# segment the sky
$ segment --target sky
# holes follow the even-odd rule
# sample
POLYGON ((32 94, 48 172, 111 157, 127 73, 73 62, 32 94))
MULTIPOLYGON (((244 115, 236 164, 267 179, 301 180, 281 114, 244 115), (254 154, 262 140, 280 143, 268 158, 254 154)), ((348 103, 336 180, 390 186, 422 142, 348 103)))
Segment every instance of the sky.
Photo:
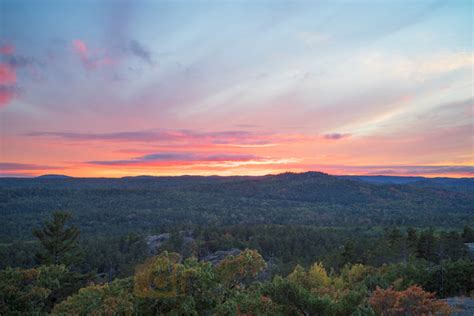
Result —
POLYGON ((114 177, 144 175, 256 175, 286 172, 320 171, 332 174, 403 175, 474 177, 474 101, 473 2, 469 1, 186 1, 46 1, 0 0, 0 176, 37 176, 43 174, 62 174, 79 177, 114 177))

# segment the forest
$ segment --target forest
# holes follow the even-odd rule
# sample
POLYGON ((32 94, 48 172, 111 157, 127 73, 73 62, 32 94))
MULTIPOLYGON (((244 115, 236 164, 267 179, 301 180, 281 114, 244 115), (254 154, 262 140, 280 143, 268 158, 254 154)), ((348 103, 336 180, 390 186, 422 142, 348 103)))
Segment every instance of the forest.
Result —
POLYGON ((0 179, 0 314, 108 315, 449 315, 454 311, 444 299, 450 297, 474 295, 474 263, 467 244, 474 243, 474 196, 464 180, 459 186, 451 181, 449 185, 418 183, 383 183, 310 172, 260 177, 146 177, 111 179, 86 179, 47 177, 32 179, 0 179))

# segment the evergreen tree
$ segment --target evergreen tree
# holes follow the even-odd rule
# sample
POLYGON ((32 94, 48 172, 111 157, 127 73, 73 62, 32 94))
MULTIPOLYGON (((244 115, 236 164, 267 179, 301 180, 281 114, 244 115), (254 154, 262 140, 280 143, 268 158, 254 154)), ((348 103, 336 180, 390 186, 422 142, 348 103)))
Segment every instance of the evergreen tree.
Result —
POLYGON ((344 246, 341 255, 342 262, 341 267, 349 263, 356 263, 357 261, 357 256, 354 244, 352 241, 348 241, 344 246))
POLYGON ((437 239, 432 228, 423 232, 419 235, 417 249, 418 256, 429 261, 436 262, 438 261, 439 257, 436 252, 436 247, 437 239))
POLYGON ((79 235, 79 230, 74 226, 68 225, 67 227, 66 224, 71 218, 73 214, 66 212, 54 212, 51 221, 45 221, 42 228, 33 230, 33 235, 39 239, 45 251, 36 255, 37 260, 43 264, 53 264, 57 265, 61 264, 70 265, 77 257, 77 253, 74 251, 78 248, 76 242, 79 235))
POLYGON ((406 232, 407 235, 406 240, 407 238, 408 247, 409 247, 411 251, 415 251, 418 243, 418 235, 416 229, 409 227, 406 232))
POLYGON ((470 243, 474 242, 474 231, 470 226, 466 225, 465 225, 463 229, 462 238, 463 236, 464 242, 469 243, 470 243))

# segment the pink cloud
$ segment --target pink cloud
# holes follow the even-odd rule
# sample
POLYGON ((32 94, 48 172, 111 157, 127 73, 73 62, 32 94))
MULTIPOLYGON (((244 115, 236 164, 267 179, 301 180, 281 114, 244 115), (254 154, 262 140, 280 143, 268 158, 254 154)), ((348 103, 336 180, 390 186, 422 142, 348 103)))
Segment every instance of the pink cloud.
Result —
POLYGON ((0 64, 0 108, 6 106, 15 95, 17 88, 15 87, 16 79, 16 73, 14 69, 10 65, 6 64, 0 64))
POLYGON ((73 40, 72 45, 74 50, 81 58, 82 59, 87 59, 88 57, 88 50, 87 46, 84 41, 75 39, 77 40, 73 40))
POLYGON ((90 69, 95 69, 101 66, 106 65, 110 65, 114 64, 114 60, 106 55, 104 51, 99 49, 95 50, 90 50, 87 45, 83 40, 76 39, 72 41, 72 46, 73 50, 79 57, 85 68, 90 69))
POLYGON ((14 53, 15 49, 14 45, 10 44, 5 44, 1 46, 0 47, 0 54, 7 55, 12 55, 14 53))
POLYGON ((2 86, 0 86, 0 108, 2 108, 7 105, 14 96, 16 94, 12 91, 7 89, 2 89, 2 86))
POLYGON ((13 68, 7 64, 0 64, 0 85, 10 85, 15 84, 16 80, 16 74, 13 68))
POLYGON ((72 45, 74 51, 80 58, 82 62, 86 68, 93 68, 88 56, 89 55, 87 46, 85 42, 81 40, 75 39, 77 40, 73 40, 72 45))

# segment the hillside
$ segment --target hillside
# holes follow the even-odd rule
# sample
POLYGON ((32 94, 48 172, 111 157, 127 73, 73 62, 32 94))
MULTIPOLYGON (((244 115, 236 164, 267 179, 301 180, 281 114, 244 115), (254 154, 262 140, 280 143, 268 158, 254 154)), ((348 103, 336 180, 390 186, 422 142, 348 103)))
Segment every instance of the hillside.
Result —
POLYGON ((425 187, 432 187, 458 191, 467 191, 474 192, 474 178, 452 178, 440 177, 432 178, 404 176, 386 176, 378 175, 376 176, 340 176, 340 178, 350 179, 368 183, 379 184, 410 184, 414 186, 425 187))
POLYGON ((386 184, 378 185, 346 179, 315 172, 298 174, 289 173, 256 177, 138 177, 115 179, 64 178, 0 179, 0 221, 5 224, 0 229, 0 239, 7 241, 29 236, 31 228, 39 224, 43 218, 53 210, 68 210, 75 214, 75 222, 85 234, 116 234, 133 231, 144 232, 177 224, 220 225, 249 224, 288 224, 330 226, 348 226, 399 225, 460 227, 465 224, 473 222, 474 206, 474 195, 468 192, 459 192, 436 188, 386 184))

